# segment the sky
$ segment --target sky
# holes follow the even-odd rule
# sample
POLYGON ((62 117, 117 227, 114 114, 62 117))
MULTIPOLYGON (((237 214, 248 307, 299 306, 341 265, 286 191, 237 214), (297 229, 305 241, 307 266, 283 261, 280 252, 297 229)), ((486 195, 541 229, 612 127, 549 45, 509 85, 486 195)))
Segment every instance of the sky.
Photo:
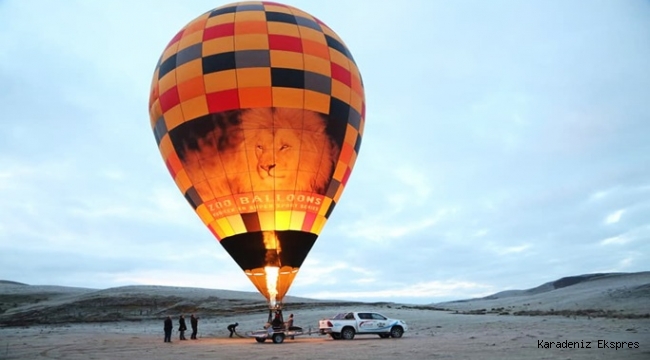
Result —
MULTIPOLYGON (((566 276, 604 272, 650 271, 650 2, 637 0, 421 1, 354 0, 337 2, 290 0, 284 1, 319 18, 335 31, 350 49, 362 74, 366 95, 366 128, 359 156, 345 192, 303 265, 287 295, 318 298, 422 304, 484 296, 503 290, 529 288, 566 276)), ((35 285, 58 285, 101 289, 129 285, 164 285, 257 292, 253 285, 203 224, 174 184, 158 151, 148 115, 149 88, 156 63, 167 43, 183 26, 202 13, 229 2, 149 0, 80 1, 0 0, 0 271, 0 278, 35 285)))

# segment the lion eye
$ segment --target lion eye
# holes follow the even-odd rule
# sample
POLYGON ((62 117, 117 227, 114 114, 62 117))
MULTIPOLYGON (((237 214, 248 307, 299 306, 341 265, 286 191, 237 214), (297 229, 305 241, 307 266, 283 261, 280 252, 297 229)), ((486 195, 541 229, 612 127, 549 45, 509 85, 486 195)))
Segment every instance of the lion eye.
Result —
POLYGON ((285 145, 287 144, 283 145, 280 147, 280 150, 285 150, 289 148, 289 145, 285 145))
POLYGON ((261 145, 257 145, 256 148, 258 150, 263 150, 263 146, 261 145))

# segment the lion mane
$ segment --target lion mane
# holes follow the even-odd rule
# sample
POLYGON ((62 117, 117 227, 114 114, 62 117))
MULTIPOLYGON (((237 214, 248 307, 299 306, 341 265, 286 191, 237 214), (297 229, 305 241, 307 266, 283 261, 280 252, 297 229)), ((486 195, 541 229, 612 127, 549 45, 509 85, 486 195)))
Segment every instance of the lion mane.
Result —
POLYGON ((302 191, 325 194, 339 154, 340 149, 327 133, 325 119, 321 114, 308 110, 284 108, 255 108, 241 111, 235 121, 222 122, 196 141, 192 149, 186 145, 183 150, 184 156, 182 160, 186 171, 196 190, 204 201, 232 193, 242 193, 275 190, 302 191))

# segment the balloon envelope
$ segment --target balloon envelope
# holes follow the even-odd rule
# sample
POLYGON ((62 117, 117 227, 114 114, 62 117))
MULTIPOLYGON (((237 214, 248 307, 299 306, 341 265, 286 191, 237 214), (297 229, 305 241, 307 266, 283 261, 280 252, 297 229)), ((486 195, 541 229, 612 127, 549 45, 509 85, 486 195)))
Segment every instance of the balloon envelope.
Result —
POLYGON ((151 125, 162 157, 177 186, 201 219, 262 294, 273 304, 282 300, 345 188, 359 151, 365 120, 365 98, 361 76, 351 53, 338 35, 318 19, 296 8, 272 2, 238 2, 208 11, 190 22, 173 37, 163 52, 155 69, 149 103, 151 125))

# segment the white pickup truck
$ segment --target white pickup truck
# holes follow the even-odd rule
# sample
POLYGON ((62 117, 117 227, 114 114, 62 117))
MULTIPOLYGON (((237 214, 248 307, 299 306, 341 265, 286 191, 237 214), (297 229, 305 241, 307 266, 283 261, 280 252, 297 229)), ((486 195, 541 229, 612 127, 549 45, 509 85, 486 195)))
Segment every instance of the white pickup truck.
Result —
POLYGON ((346 313, 341 313, 331 318, 319 320, 319 334, 324 335, 329 334, 334 340, 343 339, 350 340, 354 338, 356 334, 360 335, 367 334, 375 334, 383 338, 393 337, 394 338, 401 338, 408 328, 406 323, 401 320, 388 318, 376 312, 350 312, 346 313))

